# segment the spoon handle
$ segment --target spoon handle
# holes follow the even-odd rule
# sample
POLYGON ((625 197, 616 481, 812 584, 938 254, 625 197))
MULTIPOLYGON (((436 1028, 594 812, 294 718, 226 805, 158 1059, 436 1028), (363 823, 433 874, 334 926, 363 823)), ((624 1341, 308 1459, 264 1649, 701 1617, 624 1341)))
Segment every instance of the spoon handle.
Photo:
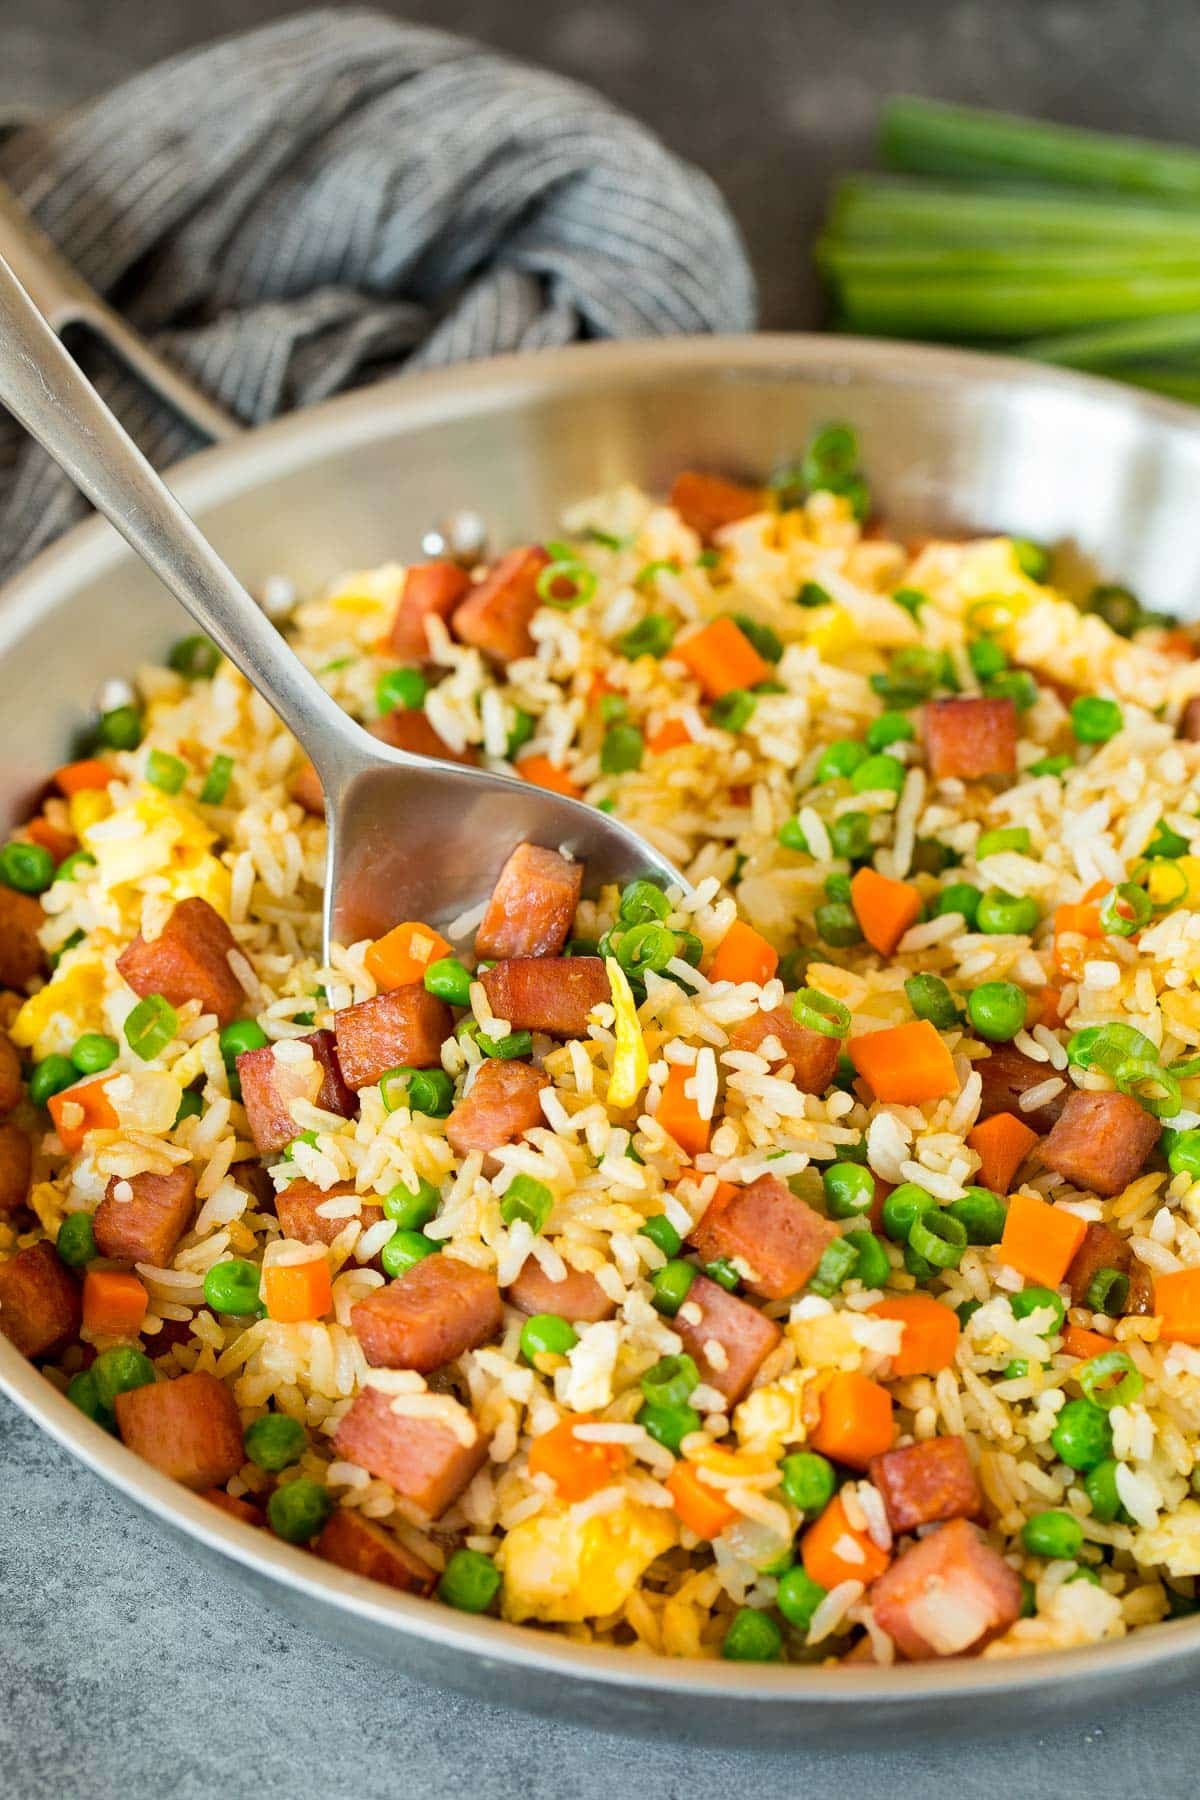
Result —
POLYGON ((363 755, 353 740, 362 733, 306 669, 160 479, 40 315, 11 268, 0 257, 0 400, 92 503, 107 518, 284 721, 312 757, 327 793, 363 755))

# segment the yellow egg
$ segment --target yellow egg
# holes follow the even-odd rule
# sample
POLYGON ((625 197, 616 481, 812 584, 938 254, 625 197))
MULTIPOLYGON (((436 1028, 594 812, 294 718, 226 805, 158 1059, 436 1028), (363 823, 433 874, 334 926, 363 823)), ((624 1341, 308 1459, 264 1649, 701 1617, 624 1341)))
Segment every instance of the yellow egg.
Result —
POLYGON ((229 875, 209 852, 215 836, 185 801, 148 788, 136 800, 92 825, 82 835, 82 841, 97 863, 95 878, 107 890, 143 880, 150 876, 166 876, 171 897, 180 899, 195 895, 208 899, 220 911, 227 914, 229 902, 229 875))
POLYGON ((32 1049, 36 1059, 41 1060, 51 1054, 68 1054, 78 1037, 87 1031, 105 1031, 103 1004, 107 981, 103 963, 91 956, 68 953, 46 986, 22 1004, 10 1028, 10 1036, 19 1047, 32 1049))
POLYGON ((83 840, 87 831, 109 815, 112 810, 112 803, 106 790, 93 788, 82 790, 71 796, 67 802, 68 814, 72 829, 77 837, 83 840))
POLYGON ((568 1513, 542 1514, 518 1524, 509 1532, 496 1556, 504 1577, 502 1612, 513 1622, 533 1619, 558 1623, 575 1623, 614 1612, 622 1606, 648 1566, 677 1541, 674 1515, 666 1510, 630 1502, 612 1512, 579 1520, 568 1513))
POLYGON ((842 1314, 830 1313, 793 1321, 787 1328, 802 1361, 811 1368, 850 1371, 858 1368, 862 1360, 863 1350, 853 1337, 849 1320, 842 1314))
POLYGON ((809 640, 826 659, 836 656, 851 648, 858 640, 859 634, 854 620, 845 608, 836 605, 819 609, 814 615, 814 624, 809 634, 809 640))
POLYGON ((624 972, 615 958, 609 957, 606 962, 615 1017, 615 1055, 607 1096, 608 1105, 615 1107, 627 1107, 633 1105, 648 1079, 649 1061, 637 1013, 636 1003, 624 972))
POLYGON ((1140 1529, 1134 1540, 1133 1551, 1138 1561, 1149 1566, 1161 1564, 1172 1577, 1179 1578, 1200 1575, 1200 1503, 1193 1499, 1185 1499, 1173 1514, 1163 1517, 1154 1527, 1140 1529))

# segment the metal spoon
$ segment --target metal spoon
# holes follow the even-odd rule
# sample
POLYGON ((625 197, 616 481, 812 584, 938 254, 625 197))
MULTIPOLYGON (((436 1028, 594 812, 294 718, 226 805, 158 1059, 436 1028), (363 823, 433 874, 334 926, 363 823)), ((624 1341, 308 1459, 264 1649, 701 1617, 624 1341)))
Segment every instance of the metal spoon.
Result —
POLYGON ((644 875, 680 883, 678 872, 633 831, 608 815, 508 776, 419 757, 384 746, 345 713, 304 667, 159 478, 51 331, 7 263, 0 259, 0 400, 112 524, 279 715, 313 761, 324 790, 328 831, 324 925, 326 946, 376 937, 404 918, 442 925, 485 898, 510 850, 524 840, 564 850, 585 863, 587 889, 644 875))

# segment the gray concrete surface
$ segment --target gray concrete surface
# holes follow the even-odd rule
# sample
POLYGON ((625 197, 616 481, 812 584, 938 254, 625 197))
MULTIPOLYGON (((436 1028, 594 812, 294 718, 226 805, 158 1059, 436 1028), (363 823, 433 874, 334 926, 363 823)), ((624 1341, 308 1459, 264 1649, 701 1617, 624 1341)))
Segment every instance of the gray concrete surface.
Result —
MULTIPOLYGON (((0 1794, 7 1800, 190 1800, 213 1795, 435 1800, 469 1791, 480 1800, 621 1800, 632 1794, 717 1800, 750 1783, 756 1799, 841 1793, 1067 1800, 1097 1794, 1191 1795, 1200 1743, 1200 1716, 1191 1697, 1132 1698, 1128 1708, 1039 1737, 863 1756, 844 1751, 749 1758, 664 1743, 648 1745, 504 1713, 417 1686, 399 1671, 338 1654, 224 1577, 198 1565, 0 1401, 0 1794)), ((1104 126, 1199 141, 1200 10, 1192 0, 526 0, 389 0, 388 11, 466 32, 595 84, 712 172, 728 194, 755 256, 768 324, 797 327, 818 316, 805 252, 831 171, 864 161, 879 98, 912 89, 1104 126)), ((0 104, 65 105, 189 44, 294 10, 288 0, 0 0, 0 104)))

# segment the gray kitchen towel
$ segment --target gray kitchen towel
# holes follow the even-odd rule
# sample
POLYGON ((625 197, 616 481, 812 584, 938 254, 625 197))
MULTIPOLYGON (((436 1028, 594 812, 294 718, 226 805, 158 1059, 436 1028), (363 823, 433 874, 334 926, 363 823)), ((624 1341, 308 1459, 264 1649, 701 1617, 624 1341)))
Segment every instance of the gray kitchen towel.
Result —
MULTIPOLYGON (((391 373, 590 338, 746 330, 755 322, 755 290, 738 232, 714 184, 592 91, 437 30, 405 25, 364 10, 319 10, 171 59, 66 115, 20 128, 0 146, 0 174, 74 266, 167 356, 247 424, 391 373)), ((0 574, 10 572, 87 511, 72 488, 8 420, 0 419, 0 574)), ((97 351, 82 352, 86 368, 152 459, 161 467, 198 447, 200 440, 97 351)))

